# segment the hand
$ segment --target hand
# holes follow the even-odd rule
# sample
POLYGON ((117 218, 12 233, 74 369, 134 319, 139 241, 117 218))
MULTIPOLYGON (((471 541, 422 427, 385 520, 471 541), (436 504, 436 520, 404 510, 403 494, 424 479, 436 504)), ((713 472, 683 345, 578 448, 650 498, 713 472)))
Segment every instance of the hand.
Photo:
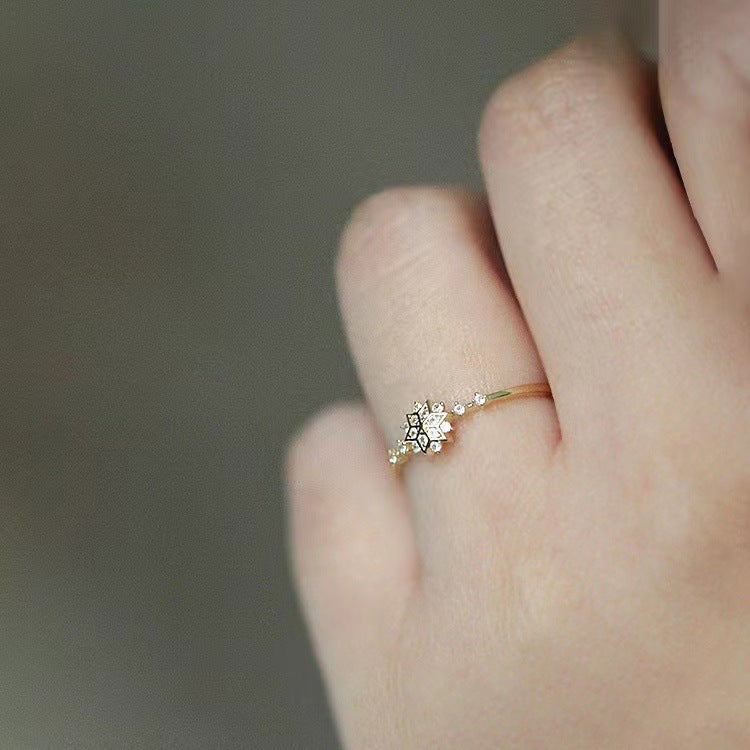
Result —
POLYGON ((481 128, 479 148, 489 202, 456 189, 391 189, 360 206, 344 233, 337 270, 342 311, 368 406, 337 406, 315 419, 297 440, 289 458, 291 544, 299 588, 344 743, 349 750, 378 749, 748 748, 750 740, 750 2, 663 2, 661 100, 682 180, 664 143, 655 70, 616 37, 579 41, 505 83, 489 101, 481 128), (414 399, 459 399, 483 391, 548 379, 555 396, 495 405, 462 422, 454 444, 434 459, 415 457, 399 475, 385 460, 414 399))

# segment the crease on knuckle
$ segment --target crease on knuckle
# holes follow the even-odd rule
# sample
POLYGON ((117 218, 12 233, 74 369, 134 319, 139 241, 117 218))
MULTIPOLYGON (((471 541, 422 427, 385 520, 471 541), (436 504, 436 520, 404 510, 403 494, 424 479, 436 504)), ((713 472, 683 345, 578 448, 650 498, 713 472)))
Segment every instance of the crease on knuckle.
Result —
POLYGON ((750 110, 750 50, 747 39, 750 28, 750 14, 745 3, 733 3, 734 7, 719 14, 712 11, 707 4, 701 11, 701 34, 697 36, 693 33, 693 26, 677 29, 672 47, 672 54, 666 57, 662 70, 668 91, 680 91, 690 104, 715 112, 725 113, 745 118, 750 110))
POLYGON ((635 92, 644 77, 642 67, 630 52, 623 53, 619 44, 616 50, 607 50, 601 42, 584 38, 576 41, 537 64, 517 74, 499 86, 489 100, 483 116, 480 131, 480 149, 487 147, 504 155, 526 155, 530 152, 547 152, 566 143, 586 140, 593 129, 600 129, 611 115, 616 97, 629 87, 635 92))
POLYGON ((402 187, 387 189, 363 201, 354 211, 342 234, 336 266, 336 275, 340 287, 353 283, 358 286, 376 284, 384 278, 390 278, 413 266, 428 250, 429 243, 424 241, 425 234, 434 234, 436 230, 434 219, 437 212, 456 211, 456 204, 465 204, 475 199, 462 190, 452 188, 428 187, 402 187))

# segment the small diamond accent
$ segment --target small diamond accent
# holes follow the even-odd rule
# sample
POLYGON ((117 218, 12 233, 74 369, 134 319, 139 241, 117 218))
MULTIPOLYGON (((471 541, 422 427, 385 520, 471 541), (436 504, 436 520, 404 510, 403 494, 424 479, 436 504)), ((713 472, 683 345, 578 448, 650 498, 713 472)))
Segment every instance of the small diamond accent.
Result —
POLYGON ((406 415, 406 427, 402 441, 408 448, 415 452, 428 453, 433 443, 441 443, 447 440, 446 432, 443 428, 447 415, 443 401, 432 404, 425 400, 424 402, 415 402, 415 411, 406 415))
POLYGON ((510 400, 520 396, 551 396, 551 388, 545 383, 531 383, 499 391, 484 393, 477 391, 465 401, 448 401, 449 406, 444 402, 425 399, 414 401, 413 409, 407 413, 401 427, 402 431, 400 439, 394 441, 388 455, 388 461, 397 469, 410 460, 412 456, 421 454, 428 456, 451 451, 450 446, 454 441, 453 433, 460 430, 464 414, 469 421, 476 411, 482 411, 485 405, 493 406, 503 400, 510 400))

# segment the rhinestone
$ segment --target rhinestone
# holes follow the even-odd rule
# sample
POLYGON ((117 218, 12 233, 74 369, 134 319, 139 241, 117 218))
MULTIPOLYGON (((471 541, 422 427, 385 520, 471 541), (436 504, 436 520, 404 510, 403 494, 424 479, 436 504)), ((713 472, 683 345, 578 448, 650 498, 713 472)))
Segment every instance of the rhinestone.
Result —
POLYGON ((478 406, 482 406, 486 404, 487 399, 485 395, 478 392, 474 396, 474 403, 478 406))
POLYGON ((445 407, 443 402, 437 402, 439 403, 434 403, 432 406, 432 411, 436 413, 443 412, 445 407))
POLYGON ((452 429, 452 423, 446 421, 442 423, 441 428, 444 433, 449 433, 452 429))
POLYGON ((442 443, 438 441, 434 441, 430 444, 430 448, 434 453, 438 453, 441 452, 442 448, 442 443))
POLYGON ((398 461, 398 456, 394 454, 391 454, 389 457, 389 461, 390 463, 395 465, 398 461))
POLYGON ((453 408, 453 413, 459 416, 463 415, 466 411, 466 407, 461 403, 456 402, 453 408))

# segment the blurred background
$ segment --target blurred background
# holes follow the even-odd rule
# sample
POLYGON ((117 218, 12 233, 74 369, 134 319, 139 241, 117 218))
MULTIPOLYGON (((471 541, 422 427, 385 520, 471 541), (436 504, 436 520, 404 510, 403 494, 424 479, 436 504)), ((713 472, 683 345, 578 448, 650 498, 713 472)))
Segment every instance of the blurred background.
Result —
MULTIPOLYGON (((4 0, 0 19, 0 749, 115 748, 337 748, 334 731, 291 587, 284 540, 282 456, 290 435, 318 406, 359 393, 337 317, 331 270, 339 230, 356 201, 392 183, 459 182, 480 188, 474 134, 486 96, 504 76, 615 10, 609 4, 532 0, 477 2, 162 0, 4 0)), ((649 3, 627 3, 631 23, 648 29, 649 3)))

